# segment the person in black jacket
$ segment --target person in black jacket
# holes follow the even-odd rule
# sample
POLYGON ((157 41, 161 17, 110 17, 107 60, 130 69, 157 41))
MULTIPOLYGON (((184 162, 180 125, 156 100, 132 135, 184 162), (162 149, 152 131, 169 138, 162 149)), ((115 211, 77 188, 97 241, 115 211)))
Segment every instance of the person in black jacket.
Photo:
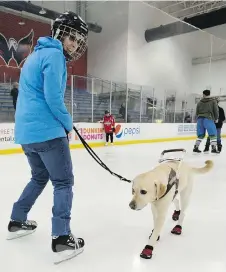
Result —
MULTIPOLYGON (((223 123, 225 120, 225 116, 224 109, 220 107, 219 106, 219 100, 217 100, 219 112, 219 118, 215 124, 216 125, 217 133, 217 146, 218 152, 221 152, 222 148, 221 139, 221 131, 223 124, 223 123)), ((209 136, 208 136, 205 147, 204 152, 208 152, 209 150, 210 144, 210 140, 209 136)))
POLYGON ((13 87, 10 94, 12 96, 13 100, 13 105, 15 110, 16 110, 16 106, 18 95, 18 84, 16 81, 13 85, 13 87))

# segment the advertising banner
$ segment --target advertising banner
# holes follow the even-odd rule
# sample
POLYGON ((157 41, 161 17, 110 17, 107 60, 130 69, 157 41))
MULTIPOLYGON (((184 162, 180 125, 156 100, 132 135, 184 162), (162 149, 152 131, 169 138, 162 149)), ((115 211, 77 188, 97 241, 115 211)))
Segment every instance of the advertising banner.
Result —
POLYGON ((178 135, 186 135, 190 134, 192 135, 196 135, 197 127, 197 125, 192 123, 188 123, 190 124, 178 124, 178 135))
MULTIPOLYGON (((150 142, 171 140, 171 141, 175 140, 192 139, 196 137, 196 124, 192 123, 186 124, 153 123, 149 124, 123 123, 117 123, 115 127, 114 140, 115 144, 122 144, 141 143, 150 142)), ((100 146, 104 145, 105 141, 105 135, 102 123, 76 123, 75 125, 79 132, 85 140, 89 143, 94 146, 100 146)), ((2 154, 8 153, 7 150, 17 150, 22 147, 14 143, 14 123, 2 123, 0 126, 0 150, 2 154)), ((72 148, 79 147, 83 147, 75 132, 74 131, 70 137, 70 143, 72 148)), ((222 136, 226 136, 226 124, 222 129, 222 136)), ((10 151, 9 153, 14 153, 10 151)))

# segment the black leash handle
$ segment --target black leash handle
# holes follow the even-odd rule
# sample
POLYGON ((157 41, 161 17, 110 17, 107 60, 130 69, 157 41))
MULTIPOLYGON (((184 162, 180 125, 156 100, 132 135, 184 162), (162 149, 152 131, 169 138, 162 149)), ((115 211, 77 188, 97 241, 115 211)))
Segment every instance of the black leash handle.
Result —
POLYGON ((85 148, 88 152, 98 164, 106 170, 112 175, 118 178, 123 181, 125 181, 131 183, 131 180, 129 180, 116 173, 115 173, 108 168, 107 166, 98 156, 88 144, 83 138, 75 127, 74 125, 73 128, 75 132, 78 136, 80 140, 84 146, 85 148))

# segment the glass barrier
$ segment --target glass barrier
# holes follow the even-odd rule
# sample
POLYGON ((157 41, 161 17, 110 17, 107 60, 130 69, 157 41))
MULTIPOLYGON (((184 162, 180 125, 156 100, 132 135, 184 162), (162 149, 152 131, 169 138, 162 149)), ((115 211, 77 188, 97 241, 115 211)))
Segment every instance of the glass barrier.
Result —
POLYGON ((141 120, 141 86, 137 86, 133 84, 127 84, 127 98, 126 102, 127 106, 127 123, 139 123, 141 120))
POLYGON ((78 76, 72 76, 71 79, 71 85, 73 89, 73 118, 74 122, 93 122, 94 120, 94 89, 94 80, 90 78, 78 76))
POLYGON ((152 87, 148 86, 141 86, 141 101, 140 118, 141 116, 140 122, 143 123, 152 123, 154 119, 154 115, 156 103, 156 99, 154 97, 154 90, 152 87))
POLYGON ((111 106, 110 108, 111 102, 111 96, 112 92, 111 90, 112 86, 111 82, 104 82, 103 80, 97 79, 93 81, 93 122, 97 122, 103 119, 104 114, 106 110, 110 111, 111 113, 111 106))
MULTIPOLYGON (((87 65, 87 76, 69 76, 65 95, 65 104, 68 110, 73 117, 74 122, 99 122, 103 117, 105 110, 110 110, 117 122, 140 123, 187 123, 196 121, 196 106, 202 95, 203 90, 210 89, 212 96, 221 96, 220 104, 226 111, 226 83, 225 79, 226 69, 226 41, 220 35, 221 31, 216 32, 220 26, 202 31, 152 6, 149 2, 119 1, 97 2, 87 7, 87 21, 96 23, 96 30, 89 33, 89 46, 85 60, 87 65), (134 18, 142 18, 135 21, 134 18)), ((13 100, 10 92, 14 83, 19 80, 19 72, 16 68, 0 65, 0 122, 14 122, 14 111, 13 100)))
POLYGON ((119 122, 123 123, 127 121, 127 102, 126 104, 127 98, 127 84, 112 83, 111 105, 111 112, 114 116, 117 122, 119 122))

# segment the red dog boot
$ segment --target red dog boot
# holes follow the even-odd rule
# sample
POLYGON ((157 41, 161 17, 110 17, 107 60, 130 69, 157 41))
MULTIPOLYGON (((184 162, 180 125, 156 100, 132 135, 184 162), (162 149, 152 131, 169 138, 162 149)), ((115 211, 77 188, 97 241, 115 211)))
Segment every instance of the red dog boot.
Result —
POLYGON ((171 232, 173 234, 177 235, 181 235, 182 231, 182 227, 180 225, 176 225, 171 232))
POLYGON ((174 212, 172 216, 172 218, 174 221, 178 221, 179 219, 180 214, 180 210, 178 211, 174 210, 174 212))
POLYGON ((140 255, 141 258, 147 259, 151 259, 152 257, 153 247, 148 245, 147 244, 140 255))

